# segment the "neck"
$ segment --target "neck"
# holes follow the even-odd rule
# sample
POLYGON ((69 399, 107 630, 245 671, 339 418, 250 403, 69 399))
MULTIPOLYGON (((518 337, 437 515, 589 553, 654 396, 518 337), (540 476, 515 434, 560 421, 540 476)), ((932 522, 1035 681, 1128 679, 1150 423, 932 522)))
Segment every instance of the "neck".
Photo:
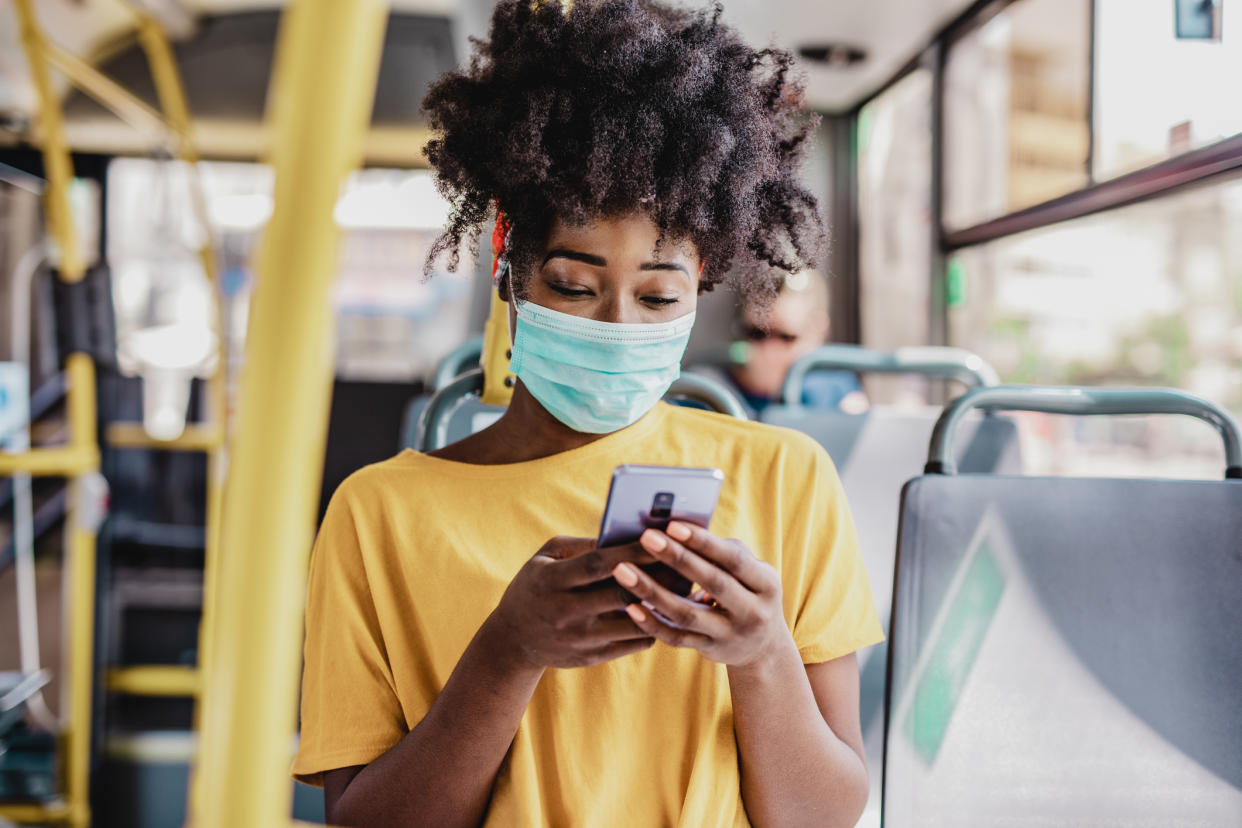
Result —
POLYGON ((478 435, 481 444, 475 447, 479 458, 473 461, 491 464, 523 462, 549 456, 586 445, 606 435, 577 432, 566 426, 546 411, 527 390, 519 380, 508 407, 499 421, 478 435))

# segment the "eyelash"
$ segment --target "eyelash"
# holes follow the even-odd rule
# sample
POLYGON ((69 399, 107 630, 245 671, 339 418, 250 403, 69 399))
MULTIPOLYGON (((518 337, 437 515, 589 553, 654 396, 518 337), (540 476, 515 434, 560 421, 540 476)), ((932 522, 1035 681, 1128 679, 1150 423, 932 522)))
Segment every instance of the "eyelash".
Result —
MULTIPOLYGON (((586 297, 594 295, 592 291, 588 290, 575 290, 561 285, 551 284, 550 287, 556 292, 564 296, 573 298, 586 297)), ((650 297, 643 297, 641 301, 653 306, 669 306, 677 303, 681 300, 675 297, 662 297, 652 296, 650 297)))
POLYGON ((559 285, 551 284, 550 287, 559 294, 569 297, 582 297, 594 295, 591 290, 576 290, 559 285))

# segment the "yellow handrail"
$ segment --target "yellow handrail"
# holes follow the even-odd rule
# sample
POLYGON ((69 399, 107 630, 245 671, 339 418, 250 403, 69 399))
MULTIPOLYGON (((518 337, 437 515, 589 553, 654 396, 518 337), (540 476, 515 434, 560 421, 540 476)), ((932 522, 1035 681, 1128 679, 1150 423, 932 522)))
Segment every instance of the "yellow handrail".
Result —
MULTIPOLYGON (((204 236, 200 256, 215 296, 219 335, 217 342, 217 368, 207 382, 208 425, 188 429, 183 435, 185 447, 199 442, 207 454, 206 520, 203 599, 199 638, 198 663, 201 676, 209 669, 214 624, 219 612, 217 598, 218 573, 221 565, 220 542, 222 502, 227 460, 227 344, 224 337, 224 318, 223 287, 204 190, 197 166, 199 158, 192 134, 192 118, 184 86, 169 39, 157 20, 144 10, 129 2, 136 17, 139 42, 146 55, 163 114, 178 137, 178 156, 188 167, 192 204, 204 236)), ((127 424, 115 424, 108 434, 124 440, 136 436, 126 430, 127 424)), ((149 447, 168 448, 183 447, 152 442, 149 447)))
POLYGON ((201 741, 190 811, 195 828, 256 828, 289 823, 289 744, 295 721, 306 566, 322 465, 331 385, 334 323, 330 302, 339 233, 332 212, 347 172, 359 163, 377 75, 387 10, 384 0, 293 0, 282 17, 272 91, 275 181, 274 209, 260 249, 242 380, 239 421, 234 439, 222 521, 222 548, 229 551, 218 578, 219 614, 212 631, 211 667, 203 677, 201 741))
POLYGON ((193 697, 199 692, 201 677, 200 671, 193 667, 177 665, 144 665, 108 670, 105 679, 105 685, 110 691, 145 696, 178 697, 193 697))
POLYGON ((58 273, 63 281, 73 283, 81 280, 85 273, 85 264, 79 252, 69 199, 69 185, 73 177, 71 157, 64 135, 64 126, 58 100, 51 79, 47 58, 47 43, 40 29, 30 0, 14 0, 14 7, 18 17, 22 41, 39 103, 42 149, 48 186, 45 192, 45 208, 50 235, 59 247, 58 273))
POLYGON ((175 451, 188 451, 211 452, 222 446, 223 438, 221 427, 214 424, 188 424, 181 435, 171 440, 159 440, 150 436, 140 423, 114 422, 107 425, 104 431, 106 442, 114 448, 142 448, 175 451))
MULTIPOLYGON (((37 448, 14 454, 0 453, 0 476, 11 476, 20 472, 38 476, 54 476, 71 477, 96 472, 99 466, 99 453, 95 430, 95 382, 94 367, 89 355, 74 352, 67 357, 65 372, 67 383, 67 409, 70 437, 68 445, 50 448, 37 448)), ((30 0, 17 0, 21 4, 30 0)))
MULTIPOLYGON (((60 474, 71 479, 66 538, 66 598, 71 609, 67 620, 67 637, 68 705, 60 737, 64 799, 41 807, 37 812, 5 810, 6 817, 27 821, 64 822, 75 828, 84 828, 90 823, 89 784, 90 715, 93 696, 93 665, 95 573, 95 534, 99 512, 85 508, 92 495, 86 480, 98 475, 99 455, 95 437, 96 403, 94 364, 86 353, 71 353, 66 362, 70 446, 64 448, 38 449, 12 456, 0 455, 0 474, 24 471, 42 474, 60 474)), ((85 263, 79 251, 69 196, 73 170, 58 99, 51 83, 47 45, 30 0, 14 0, 23 45, 38 98, 45 176, 47 180, 45 208, 49 230, 58 248, 58 275, 63 282, 77 283, 85 276, 85 263)))
POLYGON ((493 288, 489 316, 485 324, 483 350, 480 362, 484 372, 484 386, 480 401, 486 404, 496 406, 507 406, 511 400, 512 388, 509 370, 510 337, 509 322, 509 304, 501 299, 497 291, 493 288))
POLYGON ((49 41, 45 41, 46 55, 50 63, 63 73, 71 83, 94 99, 122 120, 162 144, 175 147, 179 137, 162 116, 145 102, 97 69, 62 47, 49 41))

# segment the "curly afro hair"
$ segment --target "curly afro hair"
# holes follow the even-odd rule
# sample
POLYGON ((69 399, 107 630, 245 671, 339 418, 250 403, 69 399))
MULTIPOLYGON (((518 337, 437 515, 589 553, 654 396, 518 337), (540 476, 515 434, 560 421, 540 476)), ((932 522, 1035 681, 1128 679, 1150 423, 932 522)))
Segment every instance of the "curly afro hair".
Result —
POLYGON ((428 254, 427 273, 447 251, 450 271, 457 267, 463 242, 477 255, 480 233, 500 208, 511 221, 510 260, 519 279, 533 272, 553 218, 581 224, 600 217, 643 212, 660 228, 661 237, 692 240, 705 263, 699 289, 710 290, 727 277, 751 300, 775 295, 774 270, 797 271, 816 265, 826 237, 815 199, 798 181, 799 166, 816 119, 801 110, 802 82, 791 77, 792 55, 777 49, 752 50, 720 19, 721 5, 702 11, 677 10, 649 0, 579 0, 566 8, 553 0, 498 0, 487 41, 476 41, 469 68, 444 75, 433 84, 422 105, 436 136, 424 149, 438 173, 438 187, 452 205, 449 223, 428 254))

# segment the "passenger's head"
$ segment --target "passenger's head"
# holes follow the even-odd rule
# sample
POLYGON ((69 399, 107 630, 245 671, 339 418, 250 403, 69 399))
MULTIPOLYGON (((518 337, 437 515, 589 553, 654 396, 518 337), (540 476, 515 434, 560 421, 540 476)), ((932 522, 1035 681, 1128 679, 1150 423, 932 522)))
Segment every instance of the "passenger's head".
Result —
POLYGON ((788 370, 797 359, 825 342, 829 331, 829 295, 826 279, 814 270, 784 276, 775 302, 767 305, 743 300, 740 310, 739 319, 743 340, 742 359, 733 369, 737 382, 751 394, 772 399, 778 399, 788 370))
POLYGON ((426 152, 453 207, 449 224, 429 254, 427 270, 446 252, 450 269, 456 267, 463 242, 473 251, 500 209, 511 223, 508 254, 516 296, 565 312, 610 321, 656 321, 693 311, 696 295, 728 279, 758 303, 775 293, 772 270, 799 271, 818 258, 824 235, 813 196, 798 182, 798 167, 813 120, 801 113, 802 86, 789 77, 791 57, 781 50, 753 50, 719 20, 720 8, 704 12, 676 10, 645 0, 578 0, 566 9, 558 2, 499 0, 487 41, 478 43, 469 67, 446 75, 433 85, 423 104, 436 135, 426 152))

